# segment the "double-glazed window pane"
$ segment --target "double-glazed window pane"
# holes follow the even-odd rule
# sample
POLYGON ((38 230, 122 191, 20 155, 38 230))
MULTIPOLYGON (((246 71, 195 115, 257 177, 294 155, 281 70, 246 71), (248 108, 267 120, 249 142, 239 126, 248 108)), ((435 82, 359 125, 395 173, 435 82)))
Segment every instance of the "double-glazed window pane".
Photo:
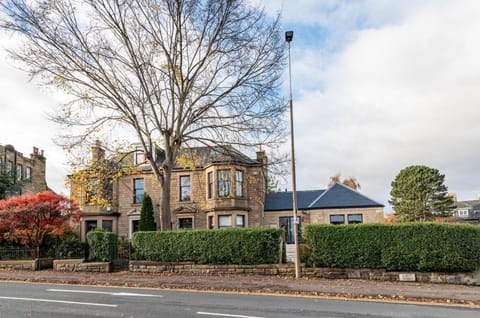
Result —
POLYGON ((23 178, 23 166, 21 164, 17 164, 16 171, 16 177, 17 181, 21 181, 23 178))
POLYGON ((243 197, 243 171, 237 170, 235 176, 236 197, 243 197))
POLYGON ((236 218, 236 226, 237 228, 241 228, 245 227, 245 216, 243 215, 237 215, 236 218))
POLYGON ((145 156, 143 148, 139 146, 140 147, 136 147, 135 154, 135 164, 141 164, 145 162, 145 156))
POLYGON ((26 170, 26 174, 25 179, 31 181, 32 179, 32 169, 31 167, 27 167, 26 170))
POLYGON ((211 199, 213 196, 213 184, 214 186, 213 173, 211 172, 209 172, 207 176, 208 176, 208 199, 211 199))
POLYGON ((193 219, 191 218, 180 218, 179 221, 179 228, 182 229, 192 229, 193 227, 193 219))
POLYGON ((343 224, 345 223, 344 216, 343 214, 339 214, 337 215, 330 215, 330 224, 343 224))
POLYGON ((109 232, 113 232, 113 221, 111 220, 102 220, 102 229, 109 232))
POLYGON ((220 215, 222 216, 218 216, 218 227, 221 228, 231 228, 232 226, 232 216, 230 215, 220 215))
POLYGON ((189 201, 191 197, 191 193, 190 176, 180 176, 180 201, 189 201))
POLYGON ((361 214, 348 214, 348 224, 356 224, 363 223, 363 215, 361 214))
POLYGON ((14 167, 13 162, 9 160, 10 161, 7 161, 6 171, 8 176, 11 177, 13 177, 14 171, 14 167))
POLYGON ((231 189, 230 178, 230 171, 228 170, 219 170, 217 173, 217 180, 218 196, 221 197, 226 197, 230 196, 231 189))
POLYGON ((134 179, 134 203, 141 203, 143 199, 144 195, 144 180, 142 179, 134 179))

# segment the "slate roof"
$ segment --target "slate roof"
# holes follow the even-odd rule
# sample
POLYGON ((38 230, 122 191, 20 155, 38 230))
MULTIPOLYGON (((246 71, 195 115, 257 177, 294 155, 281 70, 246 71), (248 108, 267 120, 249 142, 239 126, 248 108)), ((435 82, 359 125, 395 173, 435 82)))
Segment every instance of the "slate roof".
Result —
MULTIPOLYGON (((343 208, 376 207, 383 207, 385 206, 369 198, 362 194, 339 183, 336 183, 326 190, 297 191, 297 206, 298 210, 315 210, 320 209, 343 208)), ((293 210, 293 203, 292 191, 287 192, 276 192, 266 195, 265 202, 264 211, 276 211, 293 210)))
POLYGON ((454 203, 455 207, 458 208, 474 208, 480 206, 480 200, 468 200, 464 201, 458 201, 454 203))
MULTIPOLYGON (((260 163, 256 160, 251 158, 231 146, 226 146, 222 147, 216 146, 218 147, 195 147, 182 150, 185 151, 187 157, 192 156, 200 167, 204 167, 211 163, 237 163, 251 165, 256 165, 260 163)), ((174 168, 181 168, 177 164, 174 168)))

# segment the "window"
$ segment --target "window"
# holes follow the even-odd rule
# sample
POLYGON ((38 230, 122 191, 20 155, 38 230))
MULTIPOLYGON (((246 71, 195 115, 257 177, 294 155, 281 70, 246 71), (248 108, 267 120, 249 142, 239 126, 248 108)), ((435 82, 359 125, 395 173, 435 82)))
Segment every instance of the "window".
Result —
POLYGON ((222 215, 218 216, 218 227, 221 228, 231 228, 232 226, 232 216, 230 215, 222 215))
POLYGON ((17 164, 16 169, 16 179, 17 181, 21 181, 23 178, 23 166, 21 164, 17 164))
MULTIPOLYGON (((279 220, 280 228, 283 228, 285 231, 285 241, 288 245, 294 243, 294 226, 293 217, 280 217, 279 220)), ((302 242, 301 227, 301 218, 297 216, 298 230, 297 235, 299 243, 301 240, 302 242)))
POLYGON ((363 223, 363 215, 361 214, 348 214, 348 224, 356 224, 363 223))
POLYGON ((236 197, 243 197, 243 171, 237 170, 235 176, 236 197))
POLYGON ((230 182, 230 171, 228 170, 221 170, 217 171, 217 182, 218 196, 221 197, 226 197, 230 196, 230 191, 231 187, 230 182))
POLYGON ((458 216, 461 217, 468 217, 469 215, 469 209, 459 209, 458 212, 458 216))
POLYGON ((30 167, 26 167, 26 170, 25 179, 31 181, 32 179, 32 168, 30 167))
POLYGON ((91 178, 87 181, 86 198, 86 203, 90 205, 92 205, 96 202, 97 188, 98 184, 97 183, 97 179, 95 178, 91 178))
POLYGON ((7 161, 6 172, 9 177, 13 177, 14 170, 14 166, 12 161, 9 160, 7 161))
POLYGON ((131 233, 133 233, 139 230, 139 220, 137 219, 135 220, 131 220, 131 233))
POLYGON ((208 227, 209 229, 213 229, 214 227, 214 216, 208 216, 208 227))
POLYGON ((134 203, 141 203, 143 199, 144 193, 144 180, 142 179, 134 179, 134 203))
POLYGON ((236 226, 237 228, 241 228, 245 227, 245 216, 243 215, 237 215, 236 218, 236 226))
POLYGON ((180 176, 180 201, 190 201, 191 197, 191 193, 190 176, 180 176))
POLYGON ((192 229, 193 227, 193 219, 191 218, 180 218, 179 221, 179 228, 182 229, 192 229))
POLYGON ((111 220, 102 220, 102 229, 109 232, 113 232, 113 221, 111 220))
POLYGON ((143 148, 141 146, 137 146, 135 150, 135 164, 137 165, 141 164, 145 162, 145 156, 143 148))
POLYGON ((337 214, 335 215, 330 215, 330 224, 338 225, 339 224, 343 224, 345 223, 344 216, 343 214, 337 214))
POLYGON ((213 187, 214 183, 213 176, 213 172, 209 172, 207 175, 208 189, 208 199, 212 199, 213 195, 213 187))
POLYGON ((87 220, 86 222, 85 220, 86 229, 86 233, 90 232, 91 231, 96 229, 97 227, 97 220, 87 220))

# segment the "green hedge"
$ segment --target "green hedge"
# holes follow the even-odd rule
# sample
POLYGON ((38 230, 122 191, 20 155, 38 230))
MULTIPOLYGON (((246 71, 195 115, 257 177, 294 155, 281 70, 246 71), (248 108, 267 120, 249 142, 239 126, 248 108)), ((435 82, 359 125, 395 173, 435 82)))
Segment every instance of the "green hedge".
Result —
POLYGON ((469 272, 480 268, 480 226, 461 224, 422 223, 405 223, 403 224, 366 224, 333 226, 335 225, 307 225, 304 230, 304 237, 311 247, 311 258, 314 266, 325 267, 350 268, 382 268, 395 271, 469 272))
POLYGON ((100 230, 94 230, 87 233, 87 242, 89 247, 88 254, 88 260, 90 261, 109 262, 113 260, 113 256, 116 250, 117 239, 117 235, 111 232, 104 231, 100 230))
POLYGON ((254 229, 232 229, 210 230, 190 230, 145 232, 134 232, 132 239, 132 246, 135 251, 136 259, 166 262, 174 262, 191 261, 201 264, 270 264, 279 262, 282 229, 262 228, 254 229))

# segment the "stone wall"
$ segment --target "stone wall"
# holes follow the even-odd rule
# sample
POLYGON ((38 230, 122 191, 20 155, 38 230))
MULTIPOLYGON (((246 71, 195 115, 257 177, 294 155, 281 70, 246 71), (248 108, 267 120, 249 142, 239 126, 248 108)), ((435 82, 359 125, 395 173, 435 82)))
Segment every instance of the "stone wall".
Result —
MULTIPOLYGON (((302 267, 301 272, 302 277, 330 279, 358 279, 388 281, 410 281, 431 283, 459 284, 464 285, 480 285, 480 273, 425 273, 389 272, 385 270, 355 269, 317 268, 306 268, 302 267)), ((244 274, 266 275, 295 276, 295 268, 293 264, 248 265, 198 265, 191 263, 163 263, 147 261, 130 261, 129 269, 131 272, 154 273, 170 273, 200 275, 240 275, 244 274)))
POLYGON ((16 260, 0 261, 0 269, 17 270, 29 270, 34 271, 40 269, 48 269, 53 267, 53 259, 49 259, 45 258, 47 259, 31 260, 16 260))
POLYGON ((276 265, 278 264, 266 265, 199 265, 187 262, 183 263, 163 263, 148 261, 130 261, 129 271, 133 272, 154 273, 172 273, 183 274, 206 275, 217 275, 240 274, 272 275, 281 275, 290 276, 295 274, 295 269, 294 265, 288 264, 276 265))
POLYGON ((53 265, 54 270, 58 271, 79 272, 95 272, 108 273, 112 271, 111 263, 105 262, 85 262, 81 259, 66 259, 64 260, 54 260, 53 265))
POLYGON ((0 261, 0 269, 19 270, 28 270, 35 271, 37 268, 37 261, 35 260, 12 260, 10 261, 0 261))

